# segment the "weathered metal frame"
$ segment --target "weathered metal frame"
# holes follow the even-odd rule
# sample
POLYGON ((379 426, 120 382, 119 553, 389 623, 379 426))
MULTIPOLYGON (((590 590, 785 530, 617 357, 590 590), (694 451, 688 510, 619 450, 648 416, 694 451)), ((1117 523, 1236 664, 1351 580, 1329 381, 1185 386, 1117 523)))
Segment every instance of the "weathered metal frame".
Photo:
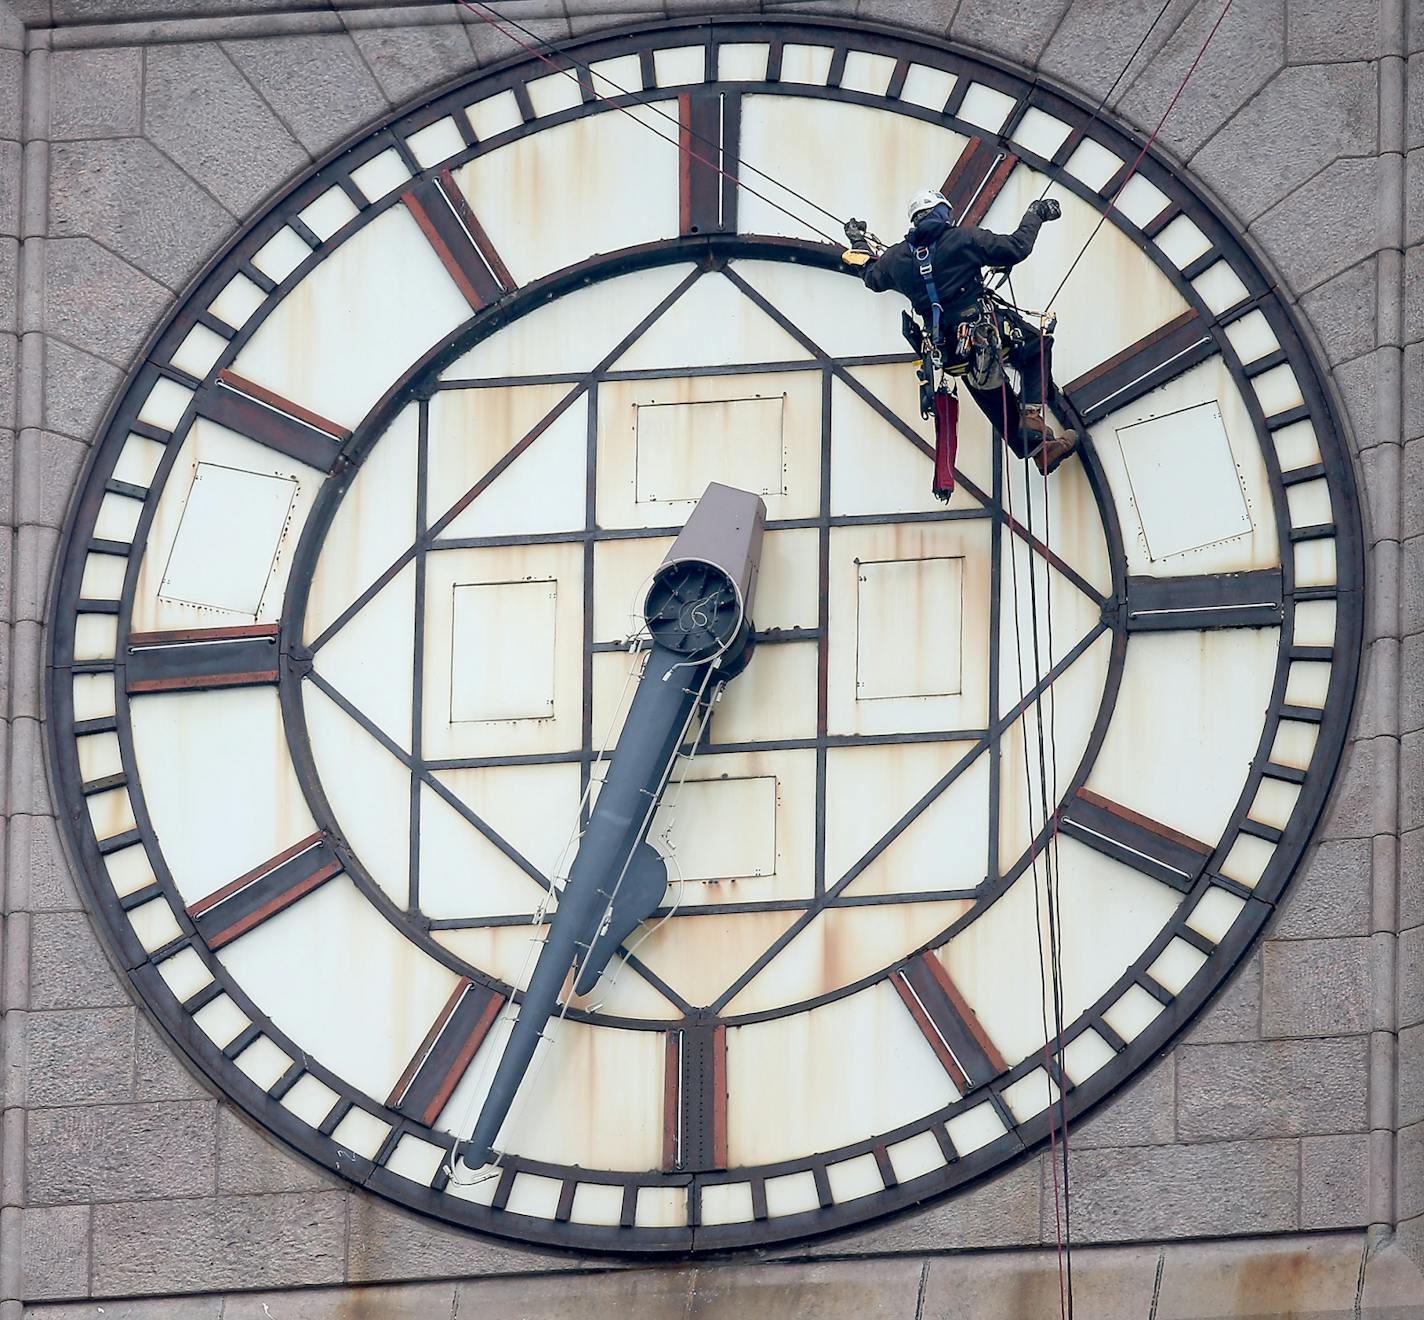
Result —
MULTIPOLYGON (((413 112, 388 116, 354 149, 340 148, 317 166, 207 268, 154 338, 104 422, 67 522, 51 603, 47 747, 66 835, 87 897, 136 992, 196 1065, 262 1125, 318 1163, 438 1218, 525 1241, 581 1249, 663 1253, 718 1250, 827 1232, 902 1209, 972 1180, 1029 1149, 1046 1135, 1046 1115, 1019 1125, 1002 1139, 912 1183, 801 1216, 720 1227, 691 1225, 677 1230, 635 1229, 625 1203, 624 1227, 612 1229, 536 1220, 471 1205, 401 1179, 379 1165, 403 1132, 425 1130, 355 1094, 316 1060, 304 1060, 264 1093, 230 1062, 256 1030, 301 1056, 227 977, 175 902, 185 937, 151 956, 139 946, 124 912, 149 891, 118 900, 104 878, 101 849, 86 818, 85 794, 101 787, 80 781, 73 735, 111 728, 117 733, 137 826, 134 837, 152 839, 127 716, 122 643, 111 662, 74 662, 72 629, 78 613, 116 613, 120 639, 128 634, 139 555, 131 555, 122 602, 80 602, 79 585, 87 552, 126 555, 126 548, 75 534, 91 526, 106 488, 145 499, 133 545, 141 545, 179 446, 172 442, 149 489, 122 490, 110 479, 119 446, 130 430, 164 443, 182 438, 194 406, 170 435, 135 419, 139 406, 159 376, 196 388, 201 383, 164 363, 197 322, 230 340, 227 362, 261 322, 261 311, 237 333, 202 310, 237 269, 270 295, 295 286, 322 257, 321 246, 278 287, 248 260, 283 224, 294 224, 296 212, 335 182, 363 209, 336 242, 394 202, 394 197, 370 207, 350 177, 353 165, 393 145, 417 179, 425 178, 404 137, 452 113, 468 144, 457 164, 512 139, 597 110, 591 103, 534 121, 524 94, 525 125, 478 144, 460 112, 472 81, 488 92, 522 88, 535 66, 516 59, 474 80, 462 79, 413 112), (329 1137, 343 1111, 358 1100, 396 1125, 375 1163, 336 1149, 329 1137), (274 1103, 305 1068, 344 1097, 316 1132, 274 1103), (159 976, 155 964, 186 943, 214 973, 214 985, 180 1006, 159 976), (193 1024, 192 1011, 221 991, 231 995, 255 1025, 222 1050, 193 1024), (70 675, 112 671, 116 682, 116 717, 75 725, 70 675)), ((1363 559, 1359 512, 1349 459, 1329 395, 1289 309, 1243 245, 1166 164, 1148 152, 1139 171, 1174 201, 1143 230, 1115 217, 1200 314, 1239 385, 1263 445, 1282 542, 1283 626, 1276 685, 1260 748, 1225 836, 1178 914, 1112 990, 1069 1030, 1096 1029, 1117 1049, 1125 1045, 1102 1019, 1102 1011, 1131 983, 1166 1001, 1160 1017, 1109 1064, 1066 1096, 1070 1116, 1081 1115, 1162 1049, 1220 987, 1270 914, 1323 807, 1348 727, 1362 645, 1363 559), (1218 874, 1263 775, 1282 712, 1295 600, 1335 599, 1337 625, 1328 698, 1300 800, 1261 880, 1251 892, 1218 874), (1257 307, 1264 313, 1299 381, 1317 434, 1334 510, 1337 580, 1332 589, 1295 589, 1291 545, 1317 531, 1290 531, 1283 481, 1269 434, 1296 416, 1264 418, 1248 381, 1275 362, 1240 363, 1223 327, 1257 307), (1195 898, 1214 886, 1241 895, 1247 907, 1212 954, 1213 970, 1173 997, 1150 983, 1146 969, 1173 937, 1202 945, 1184 924, 1195 898), (1148 242, 1177 213, 1188 215, 1213 244, 1211 252, 1180 274, 1148 242), (1247 285, 1248 298, 1216 317, 1206 309, 1188 281, 1222 257, 1247 285)), ((652 46, 706 44, 710 82, 720 43, 741 40, 770 42, 768 81, 739 85, 740 92, 825 97, 884 107, 973 135, 981 131, 954 118, 970 79, 1009 93, 1016 105, 997 136, 1001 142, 1032 105, 1077 127, 1050 162, 1014 144, 1017 156, 1099 207, 1119 180, 1095 194, 1059 169, 1085 132, 1129 160, 1141 144, 1071 98, 988 60, 887 29, 801 18, 769 24, 750 18, 727 22, 684 22, 587 41, 575 48, 580 64, 637 51, 650 69, 652 46), (885 97, 779 82, 780 50, 790 40, 833 46, 832 85, 850 48, 888 54, 898 62, 885 97), (957 73, 955 89, 940 114, 896 101, 910 60, 957 73)), ((701 1182, 751 1178, 754 1204, 765 1214, 765 1178, 809 1166, 826 1190, 826 1165, 869 1149, 885 1169, 885 1145, 928 1127, 954 1155, 940 1124, 974 1096, 918 1124, 817 1158, 722 1175, 697 1175, 701 1182)), ((749 253, 829 264, 817 250, 779 239, 743 244, 749 253)), ((630 1177, 578 1171, 578 1181, 665 1185, 693 1180, 654 1175, 630 1177)), ((547 297, 576 286, 586 272, 578 270, 542 281, 524 294, 547 297)), ((373 416, 408 396, 424 362, 395 385, 373 416)), ((343 449, 355 461, 381 428, 364 424, 343 449)), ((149 848, 160 892, 177 899, 159 850, 149 848)), ((511 1159, 505 1185, 522 1167, 568 1179, 569 1171, 511 1159)), ((633 250, 618 256, 626 270, 660 259, 656 252, 633 250)), ((1116 651, 1126 645, 1121 592, 1111 627, 1116 651)), ((988 1088, 996 1093, 1038 1064, 1028 1059, 988 1088)), ((500 325, 507 310, 496 304, 481 320, 479 334, 500 325)), ((284 645, 283 665, 296 674, 305 662, 284 645)), ((829 533, 823 497, 820 536, 824 555, 829 533)), ((815 640, 825 656, 826 621, 823 613, 815 640)), ((994 501, 1002 492, 1002 469, 995 464, 994 501)), ((992 529, 997 563, 1001 520, 992 529)), ((105 839, 104 853, 130 839, 105 839)), ((585 674, 594 639, 585 637, 585 674)))

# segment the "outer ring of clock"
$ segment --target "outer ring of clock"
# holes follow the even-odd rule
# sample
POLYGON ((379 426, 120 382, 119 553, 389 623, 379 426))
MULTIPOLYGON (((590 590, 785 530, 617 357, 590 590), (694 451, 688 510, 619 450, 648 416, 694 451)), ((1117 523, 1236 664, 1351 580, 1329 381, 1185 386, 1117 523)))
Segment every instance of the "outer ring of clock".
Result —
MULTIPOLYGON (((179 1004, 155 968, 179 946, 145 950, 103 866, 116 841, 96 838, 87 810, 75 739, 95 730, 76 723, 70 675, 89 665, 123 674, 121 649, 107 663, 74 661, 75 628, 85 614, 116 615, 120 637, 128 628, 144 538, 179 445, 170 446, 149 488, 128 493, 143 504, 132 543, 102 550, 128 557, 122 600, 86 601, 79 593, 95 522, 125 438, 136 427, 140 409, 159 380, 199 387, 170 360, 218 291, 277 230, 361 162, 406 139, 484 94, 511 88, 527 107, 525 83, 546 70, 523 57, 452 85, 412 110, 389 117, 311 169, 207 266, 154 335, 103 421, 63 532, 50 605, 46 750, 64 835, 92 913, 134 991, 192 1063, 252 1119, 315 1162, 400 1204, 457 1225, 536 1245, 637 1254, 691 1254, 791 1240, 845 1228, 910 1208, 1003 1168, 1047 1140, 1046 1114, 1009 1128, 1005 1136, 914 1181, 839 1204, 825 1191, 819 1211, 737 1224, 666 1229, 597 1226, 532 1218, 470 1203, 399 1176, 382 1165, 338 1146, 328 1133, 301 1122, 234 1065, 239 1040, 220 1050, 193 1022, 194 1004, 179 1004)), ((1231 821, 1199 886, 1233 884, 1211 872, 1243 828, 1283 711, 1295 601, 1327 594, 1338 612, 1328 691, 1312 759, 1287 829, 1272 832, 1272 857, 1254 889, 1236 887, 1247 904, 1200 974, 1113 1060, 1065 1096, 1070 1123, 1074 1122, 1163 1050, 1218 990, 1259 935, 1302 855, 1327 799, 1349 726, 1363 637, 1363 541, 1351 464, 1330 392, 1290 308, 1231 227, 1151 150, 1137 169, 1210 239, 1211 250, 1180 270, 1151 243, 1161 225, 1114 220, 1161 269, 1207 324, 1247 406, 1266 462, 1281 545, 1284 614, 1274 690, 1258 753, 1231 821), (1297 420, 1310 420, 1318 444, 1333 515, 1329 525, 1293 526, 1270 435, 1297 420), (1277 361, 1241 362, 1223 327, 1254 309, 1263 313, 1300 385, 1304 407, 1267 417, 1250 382, 1277 361), (1333 540, 1337 579, 1329 591, 1295 588, 1292 550, 1304 541, 1333 540), (1191 281, 1224 260, 1248 291, 1245 300, 1216 314, 1205 306, 1191 281)), ((655 48, 732 42, 811 42, 834 50, 826 87, 741 83, 741 91, 811 95, 889 109, 983 136, 984 130, 956 119, 956 95, 939 112, 837 87, 848 50, 887 55, 897 62, 890 90, 912 63, 957 73, 956 92, 975 81, 1014 99, 1001 138, 1033 107, 1072 125, 1075 131, 1052 160, 1015 146, 1019 158, 1101 209, 1112 194, 1112 180, 1097 194, 1060 168, 1084 133, 1130 162, 1142 145, 1072 97, 1023 79, 1004 65, 892 30, 798 17, 794 22, 678 22, 578 43, 569 49, 581 62, 637 53, 650 68, 655 48)), ((295 1058, 305 1057, 246 996, 196 934, 162 862, 138 783, 125 694, 120 683, 114 719, 137 828, 182 931, 220 986, 251 1018, 250 1035, 267 1035, 295 1058)), ((756 1168, 756 1178, 811 1168, 825 1189, 825 1166, 923 1131, 972 1103, 968 1097, 903 1129, 814 1157, 756 1168)), ((748 1170, 696 1175, 622 1174, 578 1170, 578 1180, 633 1188, 748 1180, 748 1170)), ((407 371, 355 432, 353 447, 373 441, 432 364, 433 354, 407 371)), ((825 254, 790 241, 729 239, 704 241, 703 249, 822 262, 825 254)), ((517 301, 556 296, 614 268, 597 259, 526 287, 517 301)), ((1186 902, 1097 1008, 1124 992, 1185 925, 1186 902)), ((283 293, 322 259, 316 251, 273 292, 219 361, 227 361, 283 293)), ((558 114, 535 118, 491 141, 495 145, 602 108, 586 104, 558 114)), ((382 1109, 313 1059, 304 1066, 346 1101, 382 1109)), ((492 332, 512 309, 500 304, 461 328, 462 343, 492 332)), ((1118 628, 1108 689, 1084 764, 1101 738, 1126 634, 1118 628)), ((568 1179, 573 1170, 510 1157, 511 1170, 568 1179)), ((1115 591, 1121 589, 1121 545, 1107 516, 1115 591)), ((624 269, 669 258, 632 248, 620 256, 624 269)), ((1031 1058, 992 1083, 998 1089, 1032 1070, 1031 1058)), ((394 1138, 419 1125, 386 1110, 394 1138)), ((182 437, 195 412, 187 411, 160 443, 182 437)), ((283 709, 289 715, 294 683, 283 681, 283 709)), ((349 223, 354 231, 379 208, 370 206, 349 223)), ((314 517, 303 548, 320 542, 314 517)), ((290 601, 284 609, 283 638, 290 637, 290 601)))

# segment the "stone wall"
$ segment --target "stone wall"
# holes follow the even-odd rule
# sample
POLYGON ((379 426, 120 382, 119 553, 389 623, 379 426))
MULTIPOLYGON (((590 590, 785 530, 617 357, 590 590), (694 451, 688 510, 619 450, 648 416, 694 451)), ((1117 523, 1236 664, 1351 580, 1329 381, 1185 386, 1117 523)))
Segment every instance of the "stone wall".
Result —
MULTIPOLYGON (((0 0, 0 472, 0 608, 4 733, 3 1145, 0 1149, 0 1317, 57 1316, 140 1314, 108 1298, 203 1294, 146 1315, 434 1314, 472 1300, 494 1314, 610 1308, 638 1315, 804 1314, 921 1316, 982 1296, 1022 1316, 1056 1309, 1054 1228, 1049 1166, 1036 1157, 973 1193, 763 1266, 604 1274, 558 1284, 581 1263, 454 1236, 353 1192, 266 1142, 194 1079, 136 1008, 97 942, 60 847, 41 749, 43 624, 52 558, 73 485, 100 417, 149 331, 204 262, 287 178, 363 124, 448 79, 512 53, 503 38, 451 3, 377 7, 360 0, 0 0), (533 1278, 352 1293, 351 1285, 511 1274, 533 1278), (260 1291, 345 1285, 292 1297, 260 1291)), ((1077 1253, 1084 1287, 1101 1289, 1097 1315, 1275 1314, 1287 1279, 1322 1313, 1351 1314, 1423 1287, 1406 1260, 1424 1265, 1424 294, 1424 6, 1412 0, 1236 0, 1157 139, 1233 216, 1301 311, 1332 371, 1357 456, 1371 566, 1366 665, 1350 746, 1316 845, 1258 949, 1177 1048, 1073 1135, 1073 1230, 1079 1244, 1144 1244, 1077 1253), (1212 1294, 1210 1280, 1237 1276, 1251 1260, 1258 1293, 1212 1294)), ((506 9, 550 39, 692 12, 809 11, 901 25, 992 53, 1096 100, 1106 94, 1159 0, 838 0, 817 4, 655 0, 511 0, 506 9)), ((1146 132, 1158 123, 1224 1, 1175 0, 1111 96, 1113 114, 1146 132)))

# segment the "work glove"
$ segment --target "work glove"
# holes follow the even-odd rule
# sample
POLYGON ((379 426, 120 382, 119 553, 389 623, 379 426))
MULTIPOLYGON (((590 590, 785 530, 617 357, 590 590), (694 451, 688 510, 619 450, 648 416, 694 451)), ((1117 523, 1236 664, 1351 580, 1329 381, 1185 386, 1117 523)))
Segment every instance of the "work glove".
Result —
POLYGON ((866 221, 852 218, 845 222, 844 228, 850 247, 842 253, 842 261, 847 265, 857 269, 862 269, 872 263, 877 255, 872 249, 868 241, 866 221))
POLYGON ((1038 199, 1029 204, 1028 211, 1044 222, 1054 221, 1060 218, 1062 213, 1061 207, 1058 201, 1051 199, 1038 199))

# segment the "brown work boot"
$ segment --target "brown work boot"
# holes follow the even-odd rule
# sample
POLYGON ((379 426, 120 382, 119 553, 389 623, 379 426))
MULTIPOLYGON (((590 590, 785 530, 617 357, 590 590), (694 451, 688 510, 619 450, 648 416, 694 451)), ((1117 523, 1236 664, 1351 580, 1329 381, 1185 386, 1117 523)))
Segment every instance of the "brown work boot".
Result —
POLYGON ((1067 430, 1057 435, 1048 423, 1043 408, 1037 404, 1024 407, 1021 429, 1021 438, 1027 451, 1025 457, 1034 461, 1044 475, 1048 475, 1076 450, 1079 438, 1077 431, 1067 430))

